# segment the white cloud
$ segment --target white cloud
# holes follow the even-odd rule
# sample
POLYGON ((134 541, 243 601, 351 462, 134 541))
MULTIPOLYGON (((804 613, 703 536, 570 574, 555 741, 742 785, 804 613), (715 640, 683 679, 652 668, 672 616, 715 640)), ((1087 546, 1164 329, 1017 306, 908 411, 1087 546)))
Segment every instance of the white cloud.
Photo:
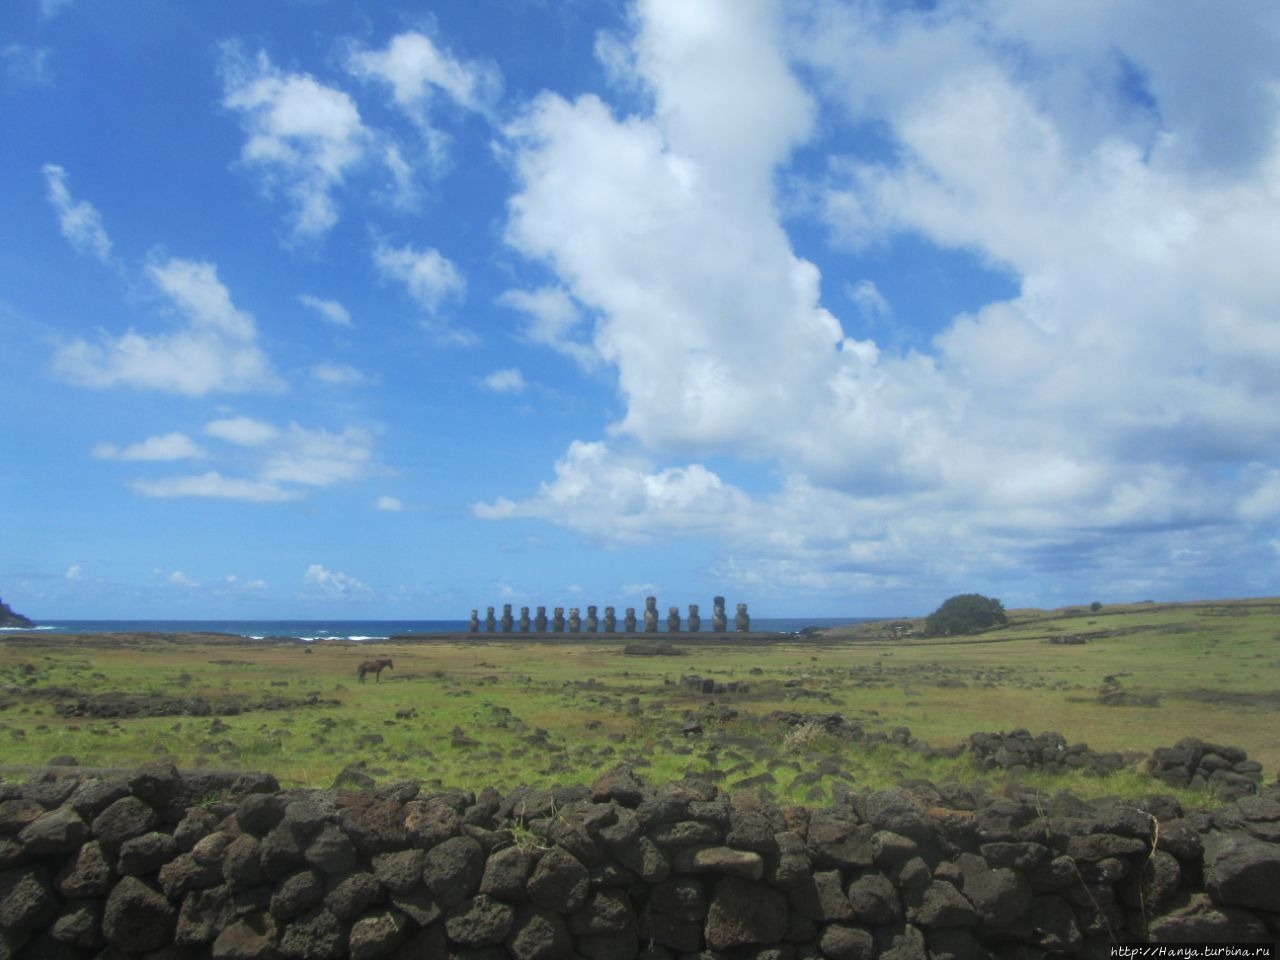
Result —
POLYGON ((153 263, 147 269, 148 278, 175 306, 182 324, 176 331, 149 336, 132 331, 115 338, 103 333, 98 344, 76 339, 59 350, 54 359, 55 372, 74 384, 97 388, 124 386, 195 396, 218 392, 243 392, 281 389, 281 382, 257 343, 254 317, 234 306, 227 288, 218 280, 216 268, 209 263, 174 258, 153 263))
MULTIPOLYGON (((788 47, 821 86, 826 123, 846 123, 885 142, 863 155, 832 157, 817 185, 822 216, 840 247, 882 251, 906 235, 916 244, 965 253, 1015 282, 1019 294, 944 320, 911 351, 848 338, 822 306, 817 268, 793 254, 774 194, 780 171, 811 131, 814 108, 779 53, 777 6, 641 3, 627 50, 611 39, 609 65, 623 86, 646 92, 653 111, 619 118, 598 98, 542 95, 507 132, 519 189, 509 204, 508 243, 553 270, 559 285, 500 299, 532 316, 527 339, 578 345, 616 369, 626 414, 610 433, 646 452, 644 461, 618 457, 623 445, 576 441, 535 494, 475 506, 478 517, 538 517, 617 542, 706 530, 704 505, 724 501, 719 519, 735 575, 810 586, 902 589, 914 577, 952 583, 975 568, 1014 581, 1072 565, 1096 578, 1192 547, 1196 537, 1229 551, 1251 536, 1236 519, 1271 517, 1275 483, 1247 467, 1280 455, 1275 384, 1280 382, 1280 286, 1268 261, 1279 247, 1280 69, 1243 42, 1246 106, 1230 103, 1229 83, 1193 89, 1200 67, 1174 59, 1159 12, 1108 6, 1074 19, 1078 5, 949 5, 923 13, 820 0, 793 17, 788 47), (775 492, 751 495, 695 460, 714 457, 777 464, 775 492), (1214 97, 1228 115, 1248 114, 1251 132, 1212 143, 1214 97), (660 495, 665 462, 685 464, 667 482, 689 500, 660 495), (1146 80, 1152 104, 1131 92, 1146 80)), ((876 274, 846 290, 867 321, 891 315, 876 274)), ((892 310, 895 330, 921 320, 892 310)), ((1207 28, 1216 39, 1249 27, 1207 28)))
POLYGON ((167 582, 174 585, 189 589, 199 588, 200 584, 189 577, 181 571, 174 571, 166 577, 167 582))
POLYGON ((496 66, 484 62, 459 60, 446 50, 441 50, 432 39, 418 32, 407 32, 395 36, 382 51, 358 50, 349 57, 348 68, 357 77, 378 80, 390 86, 396 103, 418 121, 425 124, 430 101, 437 90, 442 92, 458 105, 472 111, 489 113, 496 103, 501 85, 501 78, 496 66))
POLYGON ((83 571, 81 565, 77 564, 72 564, 65 570, 64 578, 69 581, 77 581, 81 579, 83 571))
POLYGON ((396 497, 383 495, 377 498, 375 502, 376 509, 388 512, 401 512, 404 508, 403 501, 396 497))
POLYGON ((527 385, 521 372, 518 368, 504 368, 492 372, 484 378, 482 382, 485 388, 496 393, 521 393, 527 385))
POLYGON ((129 486, 144 497, 167 499, 188 497, 237 500, 262 503, 287 501, 300 498, 301 494, 297 491, 285 489, 273 482, 224 476, 214 470, 200 475, 179 476, 150 480, 134 480, 129 486))
POLYGON ((433 248, 416 249, 411 246, 396 248, 381 243, 375 250, 375 264, 386 277, 402 282, 414 300, 429 314, 434 315, 442 302, 448 297, 460 295, 465 288, 464 278, 455 265, 433 248))
MULTIPOLYGON (((842 334, 838 322, 818 304, 819 276, 813 265, 794 255, 773 202, 774 167, 810 130, 814 106, 769 41, 775 20, 763 4, 704 3, 692 15, 687 4, 657 1, 640 7, 635 59, 654 100, 653 117, 617 119, 599 99, 587 95, 574 102, 544 94, 509 132, 520 190, 510 202, 507 241, 520 252, 554 268, 569 295, 597 315, 590 340, 599 358, 616 367, 627 414, 614 428, 658 449, 732 444, 745 453, 768 448, 776 435, 809 416, 842 334)), ((570 322, 565 303, 545 294, 536 302, 506 294, 506 303, 535 310, 534 335, 558 344, 570 322)))
POLYGON ((487 519, 526 518, 550 519, 603 541, 644 542, 665 532, 694 533, 716 533, 730 516, 750 506, 748 496, 722 481, 717 475, 698 464, 652 471, 642 460, 616 456, 605 443, 573 442, 564 458, 555 465, 555 480, 541 485, 536 495, 519 503, 504 499, 472 506, 476 516, 487 519))
POLYGON ((372 465, 372 435, 367 431, 350 426, 338 434, 320 428, 309 429, 292 422, 267 457, 261 476, 263 480, 272 484, 297 484, 305 486, 322 487, 352 480, 365 474, 372 465))
POLYGON ((73 200, 67 183, 68 176, 64 168, 55 164, 46 164, 42 169, 47 184, 48 198, 58 215, 60 228, 64 236, 78 252, 92 256, 105 263, 109 263, 111 258, 111 241, 103 225, 99 211, 90 202, 73 200))
POLYGON ((311 564, 303 576, 304 582, 317 588, 326 595, 335 596, 346 596, 372 593, 368 586, 357 579, 342 572, 331 571, 319 564, 311 564))
POLYGON ((532 291, 508 290, 498 297, 500 304, 519 311, 528 318, 522 333, 527 340, 548 346, 570 357, 586 370, 593 370, 600 365, 600 355, 592 345, 581 341, 584 319, 581 312, 568 293, 562 287, 544 287, 532 291))
POLYGON ((322 363, 313 366, 310 371, 312 378, 323 383, 334 385, 355 385, 365 383, 368 379, 364 373, 352 366, 344 364, 328 363, 322 363))
POLYGON ((44 19, 51 19, 58 15, 62 10, 69 7, 73 4, 74 0, 40 0, 41 11, 44 19))
POLYGON ((172 432, 167 434, 150 437, 142 441, 122 447, 112 443, 102 443, 95 446, 92 451, 93 457, 101 459, 132 461, 171 461, 185 459, 199 459, 208 455, 192 439, 183 433, 172 432))
POLYGON ((279 429, 265 422, 242 416, 211 421, 205 425, 204 431, 207 435, 239 445, 253 447, 273 442, 279 435, 279 429))
POLYGON ((394 247, 380 242, 374 252, 375 265, 383 276, 402 283, 411 297, 424 311, 429 325, 443 336, 465 343, 473 342, 474 336, 464 331, 448 329, 438 317, 442 305, 447 301, 461 298, 466 286, 465 278, 456 265, 433 248, 416 249, 412 246, 394 247))
POLYGON ((847 290, 848 296, 858 307, 864 318, 870 321, 874 321, 889 316, 892 312, 891 306, 873 281, 864 279, 857 283, 849 286, 847 290))
POLYGON ((293 234, 296 239, 311 239, 326 233, 340 218, 334 195, 354 167, 362 160, 375 135, 363 124, 356 104, 346 92, 324 85, 308 74, 286 73, 274 67, 264 51, 251 59, 235 46, 225 48, 223 60, 224 94, 223 105, 240 113, 247 139, 240 156, 246 165, 258 170, 268 191, 282 190, 293 206, 293 234))
POLYGON ((0 63, 3 67, 4 74, 17 86, 39 87, 51 84, 55 78, 51 62, 52 51, 46 47, 32 47, 17 43, 9 43, 0 49, 0 63))
MULTIPOLYGON (((246 450, 236 456, 238 469, 251 476, 229 476, 215 469, 201 474, 134 480, 128 485, 142 495, 158 498, 196 497, 241 500, 251 502, 277 502, 301 499, 308 488, 323 488, 356 481, 375 469, 372 433, 360 428, 348 427, 338 432, 291 423, 282 429, 265 422, 242 416, 211 421, 205 425, 204 433, 246 450)), ((154 439, 132 451, 112 450, 118 459, 162 459, 160 453, 175 454, 186 446, 173 436, 154 439), (125 458, 124 452, 139 454, 125 458)))
POLYGON ((352 327, 353 323, 349 312, 342 304, 336 301, 321 298, 308 294, 301 294, 297 299, 302 303, 318 313, 325 320, 334 325, 344 327, 352 327))

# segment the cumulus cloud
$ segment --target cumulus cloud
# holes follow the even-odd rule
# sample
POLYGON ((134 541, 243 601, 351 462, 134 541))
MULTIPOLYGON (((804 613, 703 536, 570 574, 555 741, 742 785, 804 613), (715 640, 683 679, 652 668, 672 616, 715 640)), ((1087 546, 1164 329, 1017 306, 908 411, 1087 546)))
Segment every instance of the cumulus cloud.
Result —
MULTIPOLYGON (((508 130, 520 189, 510 202, 506 239, 516 250, 555 269, 568 295, 597 314, 590 341, 601 359, 616 368, 627 414, 614 428, 658 449, 736 443, 745 453, 769 447, 775 434, 809 413, 813 398, 795 385, 820 381, 842 336, 839 324, 819 303, 819 271, 795 254, 779 222, 773 195, 773 168, 811 129, 814 105, 770 41, 775 21, 765 4, 707 3, 692 17, 684 4, 657 2, 640 7, 635 60, 655 103, 652 118, 617 118, 603 101, 589 94, 571 102, 546 93, 508 130)), ((538 335, 557 343, 567 325, 565 306, 544 294, 534 305, 538 335)), ((531 300, 507 295, 507 302, 528 308, 531 300)))
POLYGON ((401 512, 404 508, 403 501, 396 497, 384 495, 377 498, 375 502, 376 509, 388 512, 401 512))
POLYGON ((146 275, 154 287, 168 298, 181 324, 176 330, 150 336, 131 330, 117 338, 102 332, 98 343, 77 339, 61 348, 54 357, 54 372, 74 384, 96 388, 123 386, 194 396, 218 392, 243 392, 281 389, 282 384, 257 342, 256 324, 252 315, 236 307, 212 263, 171 258, 149 264, 146 275))
POLYGON ((303 294, 298 297, 299 301, 319 314, 325 321, 336 326, 347 327, 353 326, 352 319, 348 310, 339 302, 322 298, 308 294, 303 294))
POLYGON ((322 564, 311 564, 305 573, 303 579, 306 584, 317 589, 325 595, 337 597, 366 594, 373 592, 367 585, 343 572, 327 570, 322 564))
POLYGON ((379 81, 391 87, 395 103, 414 118, 425 125, 430 102, 437 93, 444 93, 454 104, 471 111, 489 114, 497 101, 501 86, 501 77, 496 65, 482 61, 464 61, 443 50, 429 36, 413 31, 396 35, 383 50, 356 49, 348 59, 348 68, 354 76, 379 81))
POLYGON ((110 442, 95 445, 92 451, 94 457, 100 459, 134 461, 168 461, 203 458, 208 454, 187 435, 179 432, 173 432, 163 435, 156 436, 122 447, 110 442))
POLYGON ((295 239, 305 240, 323 235, 339 220, 339 210, 335 195, 351 171, 364 157, 375 136, 362 122, 356 103, 346 92, 324 84, 307 74, 287 73, 276 68, 264 51, 252 57, 233 44, 223 49, 224 106, 239 113, 247 139, 241 153, 242 163, 260 173, 267 191, 284 193, 292 206, 292 229, 295 239))
POLYGON ((55 164, 46 164, 42 169, 47 184, 48 198, 58 216, 60 228, 64 236, 78 252, 91 256, 105 263, 110 262, 112 243, 103 225, 99 211, 87 201, 77 201, 72 197, 68 184, 68 174, 64 168, 55 164))
MULTIPOLYGON (((575 442, 535 494, 475 506, 479 517, 537 517, 619 541, 701 529, 702 505, 719 503, 734 577, 900 589, 915 571, 964 586, 967 552, 991 575, 1015 581, 1064 569, 1104 571, 1186 556, 1195 539, 1248 554, 1256 548, 1239 518, 1268 516, 1275 496, 1271 465, 1280 451, 1275 384, 1280 381, 1279 288, 1266 260, 1280 244, 1278 67, 1244 33, 1270 36, 1267 23, 1203 24, 1217 50, 1241 39, 1236 104, 1228 82, 1194 86, 1199 71, 1174 57, 1160 12, 1113 5, 1076 18, 1068 5, 948 4, 927 12, 820 0, 789 15, 767 2, 687 4, 654 0, 637 5, 632 36, 603 43, 614 78, 645 94, 646 111, 620 117, 599 97, 540 96, 507 132, 518 187, 508 206, 507 243, 552 270, 557 282, 538 294, 506 293, 501 301, 531 316, 528 339, 577 345, 614 369, 626 413, 608 430, 620 443, 575 442), (823 304, 819 270, 792 250, 775 191, 797 148, 810 142, 815 115, 858 132, 866 151, 827 156, 801 190, 831 237, 852 258, 903 239, 965 254, 1012 281, 1018 294, 942 320, 910 349, 851 338, 823 304), (776 464, 777 489, 748 492, 728 479, 742 459, 776 464), (1228 116, 1247 119, 1248 134, 1215 133, 1217 101, 1228 116), (717 456, 723 472, 696 463, 717 456)), ((890 315, 877 274, 847 290, 865 321, 890 315)), ((1212 15, 1180 13, 1183 29, 1212 15)), ((1244 21, 1272 15, 1252 6, 1244 21)))
POLYGON ((478 503, 472 508, 475 515, 485 519, 536 518, 552 520, 604 541, 642 542, 664 533, 715 533, 721 529, 725 519, 750 506, 748 497, 699 464, 653 470, 641 459, 618 456, 604 443, 575 441, 554 469, 555 479, 541 485, 536 495, 519 503, 502 498, 490 503, 478 503))

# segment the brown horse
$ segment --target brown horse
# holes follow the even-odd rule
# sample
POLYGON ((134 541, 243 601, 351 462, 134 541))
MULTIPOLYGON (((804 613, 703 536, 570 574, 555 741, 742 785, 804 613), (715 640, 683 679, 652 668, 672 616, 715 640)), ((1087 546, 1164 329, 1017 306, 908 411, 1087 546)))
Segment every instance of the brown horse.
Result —
POLYGON ((383 669, 394 669, 391 658, 378 658, 364 661, 360 664, 357 671, 359 680, 363 683, 366 674, 371 672, 375 674, 375 682, 380 682, 380 674, 383 669))

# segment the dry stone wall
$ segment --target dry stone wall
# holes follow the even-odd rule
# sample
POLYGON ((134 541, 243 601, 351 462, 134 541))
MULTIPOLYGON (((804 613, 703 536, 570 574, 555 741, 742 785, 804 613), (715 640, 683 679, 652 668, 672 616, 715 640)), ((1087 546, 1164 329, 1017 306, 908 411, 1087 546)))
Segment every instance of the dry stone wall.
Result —
POLYGON ((1140 804, 1025 795, 985 799, 958 787, 915 782, 893 791, 844 794, 824 809, 780 807, 758 792, 726 796, 710 783, 688 780, 650 789, 623 767, 584 787, 427 793, 406 782, 364 791, 281 791, 271 776, 185 775, 158 763, 118 777, 64 772, 0 786, 0 958, 396 958, 650 960, 856 960, 862 958, 1107 957, 1110 942, 1267 941, 1280 934, 1280 786, 1206 812, 1187 813, 1169 798, 1152 797, 1140 804))

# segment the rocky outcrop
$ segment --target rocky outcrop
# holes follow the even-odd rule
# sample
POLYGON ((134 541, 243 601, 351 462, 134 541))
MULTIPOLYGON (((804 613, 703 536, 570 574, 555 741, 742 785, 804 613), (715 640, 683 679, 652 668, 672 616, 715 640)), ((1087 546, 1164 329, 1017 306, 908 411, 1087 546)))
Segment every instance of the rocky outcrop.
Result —
POLYGON ((1196 738, 1184 738, 1171 747, 1156 748, 1147 766, 1148 772, 1155 778, 1171 786, 1212 791, 1224 799, 1231 800, 1256 793, 1262 780, 1262 766, 1258 762, 1249 760, 1245 751, 1237 747, 1206 743, 1196 738))
POLYGON ((761 793, 726 795, 695 779, 650 789, 628 768, 615 769, 590 786, 425 793, 409 782, 363 791, 281 791, 270 777, 185 776, 158 763, 113 780, 70 771, 20 784, 0 783, 0 956, 100 957, 466 958, 672 960, 677 956, 767 960, 874 957, 1103 957, 1113 942, 1263 942, 1280 931, 1280 786, 1206 813, 1188 813, 1167 797, 1136 804, 1023 794, 985 800, 958 787, 914 782, 907 789, 844 795, 821 809, 780 807, 761 793))
POLYGON ((30 619, 14 611, 2 600, 0 600, 0 628, 32 628, 36 626, 36 623, 30 619))

